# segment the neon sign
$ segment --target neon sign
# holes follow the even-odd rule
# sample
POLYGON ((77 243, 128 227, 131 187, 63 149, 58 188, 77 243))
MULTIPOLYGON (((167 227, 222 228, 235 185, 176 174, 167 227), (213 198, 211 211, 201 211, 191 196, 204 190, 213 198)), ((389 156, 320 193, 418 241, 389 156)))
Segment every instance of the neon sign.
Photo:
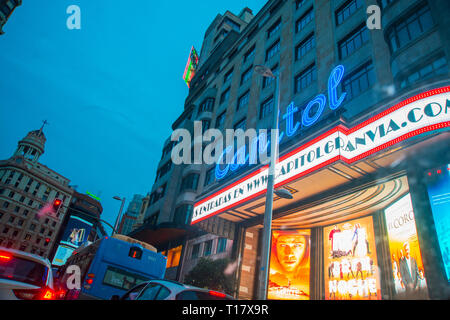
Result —
MULTIPOLYGON (((231 172, 236 171, 247 163, 247 159, 256 159, 256 153, 258 148, 251 148, 252 154, 245 156, 245 146, 242 146, 234 155, 232 164, 225 164, 224 168, 221 167, 222 161, 232 149, 229 145, 223 152, 216 163, 215 176, 217 180, 221 180, 231 172), (245 161, 234 161, 245 158, 245 161)), ((343 78, 345 70, 343 65, 338 65, 331 71, 328 81, 328 90, 329 108, 334 111, 341 106, 347 94, 344 92, 338 97, 337 89, 343 78)), ((302 114, 301 121, 302 128, 311 126, 319 120, 325 108, 327 97, 323 94, 319 94, 308 103, 302 114), (316 105, 318 106, 313 115, 310 114, 316 105)), ((300 122, 294 123, 294 114, 300 110, 291 102, 288 106, 285 114, 281 117, 286 120, 286 131, 279 134, 278 143, 280 144, 285 135, 289 137, 293 136, 300 128, 300 122)), ((260 155, 265 152, 270 142, 264 143, 265 137, 263 134, 253 139, 251 143, 255 146, 260 142, 259 151, 260 155), (264 144, 261 146, 261 141, 264 144)))
POLYGON ((86 194, 94 199, 98 201, 102 200, 101 199, 90 192, 88 191, 86 191, 86 194))
POLYGON ((187 62, 183 76, 183 78, 188 87, 190 88, 190 83, 195 74, 196 70, 198 66, 199 58, 197 53, 194 47, 192 47, 190 53, 189 58, 187 62))
MULTIPOLYGON (((399 143, 430 132, 445 130, 449 131, 450 125, 450 86, 428 91, 415 96, 401 102, 352 128, 339 125, 288 153, 280 157, 275 169, 275 188, 279 187, 336 162, 341 161, 351 164, 399 143)), ((222 188, 217 192, 197 202, 194 206, 191 225, 230 209, 266 193, 268 174, 268 164, 255 170, 244 177, 222 188)))

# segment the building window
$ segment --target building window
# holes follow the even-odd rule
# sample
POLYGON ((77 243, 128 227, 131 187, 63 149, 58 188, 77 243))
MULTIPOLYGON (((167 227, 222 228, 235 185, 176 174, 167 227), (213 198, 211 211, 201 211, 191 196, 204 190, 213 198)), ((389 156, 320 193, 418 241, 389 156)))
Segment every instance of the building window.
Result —
POLYGON ((346 100, 349 101, 355 97, 359 95, 370 88, 375 82, 375 75, 372 62, 370 61, 347 76, 343 79, 342 88, 347 94, 346 100))
POLYGON ((345 58, 354 52, 358 49, 363 46, 363 44, 369 41, 369 32, 365 23, 361 25, 356 29, 352 31, 349 35, 339 42, 338 46, 339 50, 340 59, 345 58))
POLYGON ((226 115, 226 111, 222 112, 216 119, 216 128, 222 128, 225 122, 226 115))
POLYGON ((295 32, 297 33, 304 29, 314 18, 314 9, 312 8, 310 8, 305 14, 296 21, 295 28, 295 32))
POLYGON ((12 234, 13 239, 14 238, 17 237, 18 233, 17 229, 16 231, 15 229, 12 234))
POLYGON ((200 249, 200 244, 196 244, 192 247, 192 251, 191 258, 194 259, 199 257, 200 249))
POLYGON ((434 26, 434 23, 431 14, 430 9, 427 4, 426 4, 410 14, 409 14, 402 20, 396 23, 391 27, 387 33, 387 38, 389 39, 389 43, 392 54, 393 53, 400 49, 420 36, 420 35, 429 30, 434 26))
POLYGON ((162 166, 157 172, 156 179, 157 180, 162 177, 170 171, 172 164, 171 160, 170 160, 162 166))
POLYGON ((315 47, 315 37, 314 33, 312 33, 296 47, 295 52, 295 59, 298 60, 304 56, 311 50, 315 47))
POLYGON ((212 242, 214 241, 210 240, 208 241, 206 241, 204 245, 204 252, 203 250, 204 256, 207 256, 211 255, 212 251, 212 242))
POLYGON ((16 206, 14 210, 15 213, 18 213, 20 211, 20 207, 18 206, 16 206))
POLYGON ((7 234, 9 232, 9 228, 8 227, 4 227, 3 232, 5 234, 7 234))
POLYGON ((363 5, 363 1, 361 0, 349 0, 342 6, 336 11, 336 24, 339 25, 341 24, 357 11, 363 5))
MULTIPOLYGON (((262 82, 262 88, 264 89, 270 85, 275 79, 272 77, 263 77, 262 82)), ((275 74, 277 73, 278 69, 278 64, 271 68, 272 73, 275 74)))
POLYGON ((14 223, 15 219, 15 217, 11 216, 8 221, 10 223, 14 223))
POLYGON ((434 77, 440 75, 446 74, 449 72, 448 63, 444 55, 443 57, 438 58, 433 61, 432 62, 422 66, 407 74, 401 78, 400 87, 404 88, 417 82, 434 77))
POLYGON ((18 226, 23 226, 24 220, 22 219, 21 218, 18 222, 18 226))
POLYGON ((280 50, 280 40, 278 39, 270 48, 266 50, 265 61, 267 61, 277 54, 280 50))
POLYGON ((183 204, 175 209, 174 218, 174 222, 180 224, 190 224, 191 220, 192 210, 193 212, 193 206, 188 204, 183 204))
POLYGON ((23 216, 27 216, 29 212, 29 210, 25 209, 27 210, 24 210, 22 214, 23 216))
POLYGON ((13 191, 10 191, 9 195, 7 195, 11 198, 13 198, 15 194, 13 191))
POLYGON ((233 128, 234 128, 234 130, 242 129, 244 132, 246 129, 246 120, 245 118, 241 120, 235 124, 233 128))
POLYGON ((213 110, 214 104, 214 99, 212 98, 206 98, 200 105, 199 112, 211 112, 213 110))
POLYGON ((240 31, 240 26, 241 28, 240 24, 239 24, 236 22, 227 17, 225 17, 224 22, 225 23, 232 27, 232 29, 233 29, 238 32, 240 31))
POLYGON ((224 83, 225 83, 230 80, 231 80, 233 73, 233 68, 231 68, 224 76, 224 83))
POLYGON ((296 9, 298 9, 304 5, 306 1, 307 0, 296 0, 296 9))
POLYGON ((272 114, 273 106, 274 102, 273 100, 273 96, 271 96, 271 97, 265 100, 260 106, 260 114, 259 118, 262 119, 266 117, 267 115, 272 114))
POLYGON ((25 238, 24 239, 28 241, 31 240, 31 234, 26 234, 25 238))
POLYGON ((381 0, 381 5, 382 9, 384 9, 388 6, 398 0, 381 0))
POLYGON ((34 231, 36 227, 36 225, 35 224, 31 224, 29 228, 30 231, 34 231))
POLYGON ((253 70, 253 66, 250 66, 241 76, 241 80, 240 85, 244 84, 245 83, 250 79, 251 79, 253 70))
POLYGON ((248 91, 239 97, 236 110, 237 111, 241 110, 243 108, 248 105, 249 101, 249 95, 250 91, 248 91))
POLYGON ((217 249, 216 253, 220 253, 225 252, 226 248, 227 240, 226 238, 220 237, 218 240, 217 249))
POLYGON ((280 29, 281 25, 281 18, 280 18, 268 29, 267 33, 267 37, 268 39, 270 38, 280 29))
POLYGON ((248 61, 252 58, 254 57, 255 49, 255 45, 253 45, 244 55, 243 61, 244 63, 248 61))
POLYGON ((228 98, 230 93, 230 88, 228 87, 221 95, 220 100, 220 104, 224 103, 228 98))
POLYGON ((2 207, 6 209, 7 208, 9 207, 9 202, 5 201, 2 206, 2 207))
POLYGON ((190 190, 196 190, 198 186, 199 174, 193 173, 191 173, 182 179, 181 186, 181 190, 179 191, 190 190))
POLYGON ((169 154, 170 154, 173 148, 174 144, 174 142, 172 141, 168 143, 163 149, 162 158, 163 158, 169 154))
POLYGON ((208 186, 209 185, 215 181, 215 168, 211 168, 213 169, 210 169, 206 172, 204 186, 208 186))
POLYGON ((298 93, 312 84, 312 82, 316 80, 317 79, 317 75, 316 68, 315 64, 312 64, 312 65, 308 67, 295 77, 295 93, 298 93))
POLYGON ((204 133, 210 128, 211 122, 210 120, 204 119, 200 122, 202 122, 202 133, 204 133))

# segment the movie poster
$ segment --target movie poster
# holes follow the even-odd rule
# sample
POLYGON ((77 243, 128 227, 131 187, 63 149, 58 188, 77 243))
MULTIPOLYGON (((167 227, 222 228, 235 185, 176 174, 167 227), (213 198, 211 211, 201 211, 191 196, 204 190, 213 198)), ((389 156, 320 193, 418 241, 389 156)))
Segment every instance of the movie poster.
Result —
POLYGON ((381 299, 380 281, 376 254, 374 230, 372 217, 371 216, 354 220, 324 228, 324 250, 325 294, 326 300, 377 300, 381 299))
POLYGON ((75 249, 69 247, 64 245, 59 245, 56 252, 53 260, 52 265, 59 266, 61 266, 65 264, 67 260, 72 254, 75 249))
POLYGON ((268 299, 281 300, 310 300, 310 241, 311 231, 309 230, 277 230, 272 232, 272 243, 270 259, 268 294, 268 299))
POLYGON ((86 241, 87 241, 92 228, 93 224, 85 220, 75 216, 71 216, 67 225, 65 229, 60 243, 74 248, 78 248, 80 246, 86 241))
POLYGON ((439 244, 447 279, 450 283, 450 164, 434 171, 432 175, 428 176, 427 187, 433 216, 439 244))
POLYGON ((385 213, 392 267, 392 280, 394 284, 395 297, 398 299, 428 299, 427 285, 424 273, 415 220, 410 194, 407 194, 396 202, 385 209, 385 213))

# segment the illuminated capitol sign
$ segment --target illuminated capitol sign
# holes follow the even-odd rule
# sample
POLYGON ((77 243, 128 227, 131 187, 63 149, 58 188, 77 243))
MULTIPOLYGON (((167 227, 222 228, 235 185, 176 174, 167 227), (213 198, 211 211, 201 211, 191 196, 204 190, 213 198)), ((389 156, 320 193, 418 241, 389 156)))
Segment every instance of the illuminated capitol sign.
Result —
MULTIPOLYGON (((349 129, 341 125, 327 132, 287 154, 281 156, 276 166, 275 187, 278 187, 340 160, 350 164, 398 143, 424 133, 450 127, 450 87, 445 87, 420 94, 404 101, 375 116, 353 128, 349 129)), ((268 164, 208 197, 197 202, 194 207, 192 222, 193 224, 220 213, 266 193, 268 174, 268 164)))

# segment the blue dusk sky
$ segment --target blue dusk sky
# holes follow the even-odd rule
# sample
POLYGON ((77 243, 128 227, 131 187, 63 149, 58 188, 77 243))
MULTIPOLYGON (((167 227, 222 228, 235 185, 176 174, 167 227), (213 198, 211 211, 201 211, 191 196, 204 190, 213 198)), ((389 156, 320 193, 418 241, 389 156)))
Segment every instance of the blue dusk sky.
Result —
POLYGON ((145 0, 130 1, 114 0, 24 0, 22 5, 15 10, 3 29, 5 33, 0 39, 0 159, 7 159, 13 154, 19 141, 31 130, 39 129, 44 119, 50 124, 43 129, 47 139, 44 155, 40 158, 40 162, 71 180, 71 185, 76 185, 78 193, 89 191, 99 196, 104 210, 101 217, 113 225, 121 203, 111 198, 116 195, 127 198, 127 204, 134 194, 147 194, 153 184, 164 141, 172 132, 171 125, 182 112, 188 89, 182 78, 191 46, 200 51, 204 33, 217 14, 228 10, 238 15, 244 7, 250 7, 255 15, 265 4, 266 0, 190 1, 167 1, 145 0), (65 12, 70 5, 78 5, 81 10, 81 30, 69 30, 65 24, 69 15, 65 12))

